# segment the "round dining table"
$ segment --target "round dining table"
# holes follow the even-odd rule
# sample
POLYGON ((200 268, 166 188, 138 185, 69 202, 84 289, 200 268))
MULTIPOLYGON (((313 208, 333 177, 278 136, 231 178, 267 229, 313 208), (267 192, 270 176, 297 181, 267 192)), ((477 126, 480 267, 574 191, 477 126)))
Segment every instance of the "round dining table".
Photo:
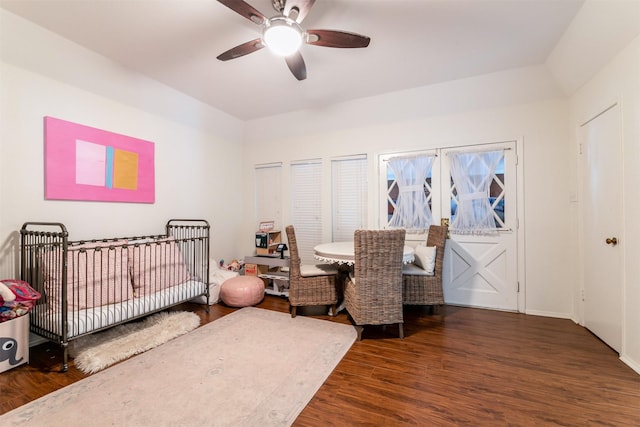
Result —
MULTIPOLYGON (((319 261, 326 263, 336 264, 340 267, 345 268, 344 272, 352 271, 355 261, 354 241, 347 241, 345 242, 333 242, 320 244, 314 247, 314 258, 319 261)), ((414 250, 412 247, 405 245, 403 249, 403 263, 407 264, 414 261, 414 250)), ((343 300, 336 309, 336 314, 345 308, 345 301, 343 300)), ((331 310, 329 310, 329 314, 331 315, 331 310)))
MULTIPOLYGON (((344 242, 333 242, 320 244, 314 247, 314 258, 320 262, 342 265, 353 266, 355 257, 354 252, 354 241, 346 241, 344 242)), ((414 261, 414 250, 412 247, 405 245, 403 249, 403 263, 410 263, 414 261)))

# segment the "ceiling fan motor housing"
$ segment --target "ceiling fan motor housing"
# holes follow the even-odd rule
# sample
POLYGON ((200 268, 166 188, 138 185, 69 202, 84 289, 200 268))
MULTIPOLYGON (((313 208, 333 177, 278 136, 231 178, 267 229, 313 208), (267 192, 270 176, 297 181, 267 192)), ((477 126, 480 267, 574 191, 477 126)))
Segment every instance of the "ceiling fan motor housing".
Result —
POLYGON ((304 40, 304 30, 293 20, 284 16, 277 16, 266 20, 263 31, 263 42, 273 52, 281 56, 288 56, 297 51, 300 47, 304 40))

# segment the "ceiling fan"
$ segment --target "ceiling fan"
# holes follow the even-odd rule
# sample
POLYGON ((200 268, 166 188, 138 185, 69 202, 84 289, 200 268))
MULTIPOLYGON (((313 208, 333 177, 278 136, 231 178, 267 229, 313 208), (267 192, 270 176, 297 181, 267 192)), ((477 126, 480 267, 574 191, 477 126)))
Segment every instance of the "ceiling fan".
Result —
POLYGON ((370 42, 369 37, 350 32, 331 30, 304 30, 300 24, 307 15, 316 0, 270 0, 278 15, 268 18, 243 0, 217 0, 221 3, 247 19, 262 27, 262 36, 232 48, 221 54, 216 58, 222 61, 226 61, 240 57, 267 47, 273 52, 283 57, 290 70, 299 81, 307 78, 306 66, 299 49, 303 43, 319 46, 339 48, 363 48, 368 46, 370 42))

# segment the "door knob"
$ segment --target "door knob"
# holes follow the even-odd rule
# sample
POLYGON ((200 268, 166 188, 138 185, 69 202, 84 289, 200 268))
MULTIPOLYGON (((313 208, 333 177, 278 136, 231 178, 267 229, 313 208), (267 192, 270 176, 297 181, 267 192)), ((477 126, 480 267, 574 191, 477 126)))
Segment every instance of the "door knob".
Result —
POLYGON ((611 237, 613 238, 607 238, 606 240, 606 244, 609 244, 614 246, 617 245, 618 242, 616 237, 611 237))

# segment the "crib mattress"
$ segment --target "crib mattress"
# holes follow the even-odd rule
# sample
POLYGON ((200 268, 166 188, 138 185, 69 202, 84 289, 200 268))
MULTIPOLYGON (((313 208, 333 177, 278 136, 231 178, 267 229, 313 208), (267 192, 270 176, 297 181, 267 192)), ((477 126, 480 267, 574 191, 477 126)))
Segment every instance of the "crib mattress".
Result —
MULTIPOLYGON (((112 304, 76 311, 69 312, 67 320, 69 339, 99 329, 125 322, 148 313, 188 301, 203 294, 206 290, 206 283, 191 280, 152 294, 143 296, 112 304)), ((43 328, 57 335, 62 335, 61 326, 61 312, 53 313, 45 307, 41 307, 32 314, 33 322, 43 328)))

